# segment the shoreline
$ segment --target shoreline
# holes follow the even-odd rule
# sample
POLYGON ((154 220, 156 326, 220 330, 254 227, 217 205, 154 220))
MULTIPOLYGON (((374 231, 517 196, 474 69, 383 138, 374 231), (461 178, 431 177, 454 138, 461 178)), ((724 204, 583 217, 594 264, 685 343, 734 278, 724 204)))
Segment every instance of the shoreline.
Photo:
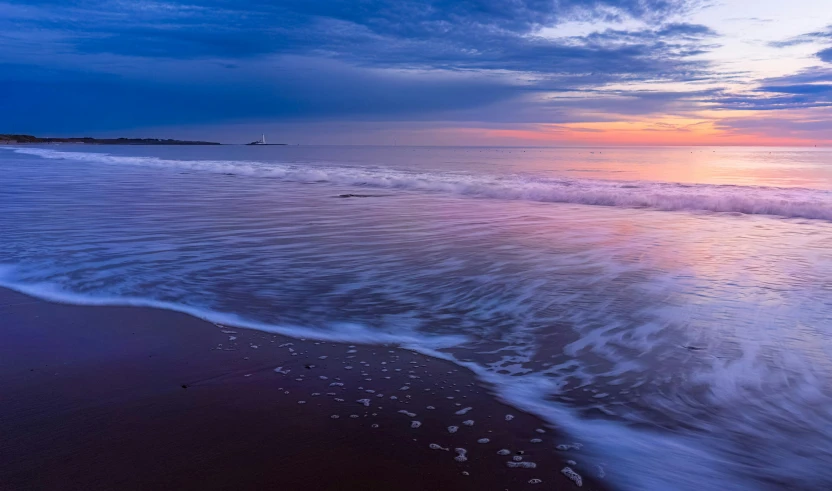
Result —
POLYGON ((127 138, 123 137, 117 138, 68 137, 37 137, 32 135, 14 134, 0 134, 0 144, 20 145, 35 144, 77 144, 100 145, 152 145, 156 146, 161 145, 221 145, 216 142, 153 138, 127 138))
POLYGON ((581 451, 558 452, 554 446, 572 442, 540 419, 499 402, 473 373, 452 363, 391 345, 368 345, 297 339, 278 334, 212 323, 184 313, 149 307, 75 305, 48 301, 0 287, 0 311, 5 321, 0 333, 0 389, 0 434, 0 480, 15 489, 140 489, 172 487, 219 489, 417 489, 578 489, 561 471, 568 465, 582 476, 582 489, 602 489, 592 476, 596 470, 581 465, 581 451))

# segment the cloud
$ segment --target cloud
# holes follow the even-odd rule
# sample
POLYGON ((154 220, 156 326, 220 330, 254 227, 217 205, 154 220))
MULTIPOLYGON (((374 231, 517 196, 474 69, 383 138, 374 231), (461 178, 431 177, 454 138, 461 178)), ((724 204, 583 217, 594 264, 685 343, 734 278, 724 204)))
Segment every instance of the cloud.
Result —
MULTIPOLYGON (((769 43, 774 47, 787 47, 805 44, 821 44, 832 43, 832 24, 824 30, 811 32, 780 41, 769 43)), ((816 56, 823 61, 828 63, 832 63, 832 47, 828 47, 816 53, 816 56)))
MULTIPOLYGON (((786 47, 804 44, 821 44, 832 43, 832 24, 824 30, 812 32, 793 37, 787 40, 770 43, 775 47, 786 47)), ((832 63, 832 47, 828 47, 816 53, 816 56, 823 61, 828 63, 832 63)))
MULTIPOLYGON (((719 127, 722 131, 764 134, 778 120, 796 135, 821 134, 832 98, 832 69, 820 65, 787 76, 754 81, 744 72, 719 70, 702 56, 719 47, 720 33, 705 25, 679 21, 703 3, 697 0, 307 0, 0 0, 0 89, 10 97, 0 99, 0 131, 71 133, 184 125, 283 125, 310 128, 313 123, 327 122, 330 129, 348 121, 365 127, 416 127, 487 129, 499 134, 501 125, 541 133, 533 128, 569 128, 560 132, 603 132, 604 123, 640 122, 645 131, 695 133, 686 121, 698 121, 702 109, 755 111, 761 116, 750 123, 726 115, 719 127), (599 124, 577 129, 573 123, 599 124), (729 84, 747 89, 719 89, 729 84)), ((778 47, 810 43, 819 60, 832 64, 832 26, 776 43, 778 47)))
POLYGON ((827 97, 820 98, 797 95, 791 96, 727 96, 719 98, 715 107, 722 109, 739 110, 764 111, 781 110, 832 106, 832 101, 827 97))
POLYGON ((720 109, 764 111, 825 107, 832 106, 832 69, 817 67, 812 67, 788 76, 760 80, 758 88, 748 92, 742 93, 717 92, 709 102, 720 109))
MULTIPOLYGON (((0 0, 0 85, 19 100, 34 101, 46 112, 72 114, 79 127, 132 127, 153 124, 230 121, 261 118, 296 119, 325 118, 494 121, 564 122, 602 119, 596 99, 605 84, 663 80, 686 81, 707 75, 707 63, 690 59, 706 50, 716 33, 705 26, 670 21, 699 4, 691 0, 469 0, 366 0, 361 2, 292 0, 270 1, 195 0, 187 2, 96 0, 0 0), (617 21, 636 18, 648 28, 606 31, 554 39, 538 35, 539 30, 573 20, 617 21), (551 95, 570 92, 580 95, 568 100, 551 95)), ((679 106, 684 94, 626 94, 619 92, 605 94, 608 112, 641 113, 679 106)), ((2 108, 19 123, 34 118, 21 102, 5 101, 2 108)), ((59 129, 71 124, 68 118, 52 125, 59 129)))
POLYGON ((441 118, 446 114, 484 107, 517 97, 517 89, 508 81, 499 77, 437 72, 407 73, 361 69, 336 61, 291 57, 280 57, 231 69, 218 65, 189 65, 189 72, 156 77, 151 71, 146 78, 126 78, 116 75, 83 74, 16 65, 0 65, 0 71, 11 76, 0 82, 0 92, 7 94, 26 94, 26 97, 0 98, 0 114, 15 114, 16 118, 2 118, 0 126, 13 124, 34 130, 39 124, 47 131, 68 131, 74 126, 89 131, 113 128, 126 128, 165 124, 207 124, 228 121, 279 119, 408 119, 441 118))
POLYGON ((789 38, 782 41, 777 41, 769 43, 772 47, 788 47, 803 44, 832 41, 832 24, 824 30, 807 33, 789 38))
POLYGON ((764 85, 758 88, 757 91, 762 92, 770 92, 792 94, 819 95, 832 93, 832 84, 798 84, 794 85, 764 85))
POLYGON ((802 111, 785 111, 777 112, 775 117, 737 118, 728 117, 716 122, 715 127, 727 135, 736 135, 755 136, 764 140, 783 139, 795 141, 812 142, 832 142, 832 108, 816 108, 802 111))
POLYGON ((761 84, 766 85, 789 85, 827 83, 832 83, 832 68, 815 66, 805 69, 793 74, 780 77, 769 78, 761 80, 761 84))
POLYGON ((68 7, 49 2, 34 2, 24 18, 6 24, 4 32, 16 31, 41 38, 46 32, 60 38, 63 50, 71 49, 78 53, 178 59, 242 59, 280 54, 334 58, 373 67, 469 70, 504 70, 537 73, 610 73, 645 78, 660 75, 667 78, 690 69, 693 63, 682 59, 702 50, 694 44, 712 33, 706 26, 676 23, 661 26, 665 18, 692 8, 691 0, 574 0, 550 1, 528 0, 481 0, 462 2, 451 0, 369 0, 357 3, 334 0, 286 0, 279 2, 249 1, 241 4, 220 0, 191 4, 148 2, 136 3, 86 0, 68 7), (657 28, 634 31, 609 31, 593 36, 556 41, 534 35, 541 26, 554 26, 572 19, 605 19, 642 18, 657 24, 657 28), (39 9, 40 15, 32 15, 33 9, 39 9))

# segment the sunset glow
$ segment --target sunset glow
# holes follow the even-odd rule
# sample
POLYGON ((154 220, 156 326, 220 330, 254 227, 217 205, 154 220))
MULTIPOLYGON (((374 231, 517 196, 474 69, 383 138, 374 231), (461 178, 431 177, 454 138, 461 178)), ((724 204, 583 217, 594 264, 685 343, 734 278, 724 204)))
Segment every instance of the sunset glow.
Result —
POLYGON ((545 2, 377 0, 365 9, 343 7, 339 2, 267 2, 256 0, 232 4, 223 0, 114 2, 90 0, 60 4, 44 1, 0 0, 0 85, 9 96, 1 102, 0 132, 113 136, 150 136, 162 133, 175 137, 239 141, 264 132, 281 135, 283 142, 303 144, 460 145, 832 145, 832 3, 813 0, 708 3, 700 0, 603 0, 599 2, 545 2))

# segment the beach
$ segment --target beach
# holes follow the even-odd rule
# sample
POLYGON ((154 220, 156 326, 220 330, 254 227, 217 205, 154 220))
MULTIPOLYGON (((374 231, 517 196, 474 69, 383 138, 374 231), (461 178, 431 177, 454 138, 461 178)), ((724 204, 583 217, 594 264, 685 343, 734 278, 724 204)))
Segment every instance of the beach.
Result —
POLYGON ((828 334, 832 269, 832 170, 827 149, 636 148, 632 149, 441 147, 58 146, 0 148, 0 287, 3 292, 0 394, 3 442, 0 475, 14 489, 168 487, 287 488, 434 489, 571 488, 564 467, 579 473, 584 490, 598 485, 624 491, 699 491, 705 483, 718 483, 722 491, 828 490, 832 481, 832 339, 828 334))
POLYGON ((469 372, 455 365, 392 346, 352 345, 297 339, 230 326, 217 325, 180 313, 148 308, 67 305, 45 301, 0 288, 0 392, 5 395, 0 399, 0 481, 2 489, 362 489, 369 490, 478 489, 577 489, 561 472, 573 458, 579 464, 570 466, 582 476, 582 489, 601 489, 581 463, 580 450, 557 451, 555 446, 572 442, 536 418, 498 402, 469 372))
POLYGON ((0 1, 0 234, 0 490, 398 490, 832 491, 832 1, 597 0, 147 1, 0 1))

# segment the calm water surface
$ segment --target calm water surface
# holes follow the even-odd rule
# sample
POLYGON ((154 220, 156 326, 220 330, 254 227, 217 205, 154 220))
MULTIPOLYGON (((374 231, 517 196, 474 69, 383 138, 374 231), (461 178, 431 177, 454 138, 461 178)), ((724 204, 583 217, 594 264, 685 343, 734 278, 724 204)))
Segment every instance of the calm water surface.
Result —
POLYGON ((815 149, 711 148, 587 149, 360 147, 103 147, 55 146, 0 147, 0 284, 45 297, 83 303, 133 303, 162 306, 294 335, 355 342, 399 343, 454 360, 474 370, 510 403, 544 417, 584 446, 572 456, 585 475, 604 473, 612 488, 635 490, 832 489, 832 151, 815 149))

